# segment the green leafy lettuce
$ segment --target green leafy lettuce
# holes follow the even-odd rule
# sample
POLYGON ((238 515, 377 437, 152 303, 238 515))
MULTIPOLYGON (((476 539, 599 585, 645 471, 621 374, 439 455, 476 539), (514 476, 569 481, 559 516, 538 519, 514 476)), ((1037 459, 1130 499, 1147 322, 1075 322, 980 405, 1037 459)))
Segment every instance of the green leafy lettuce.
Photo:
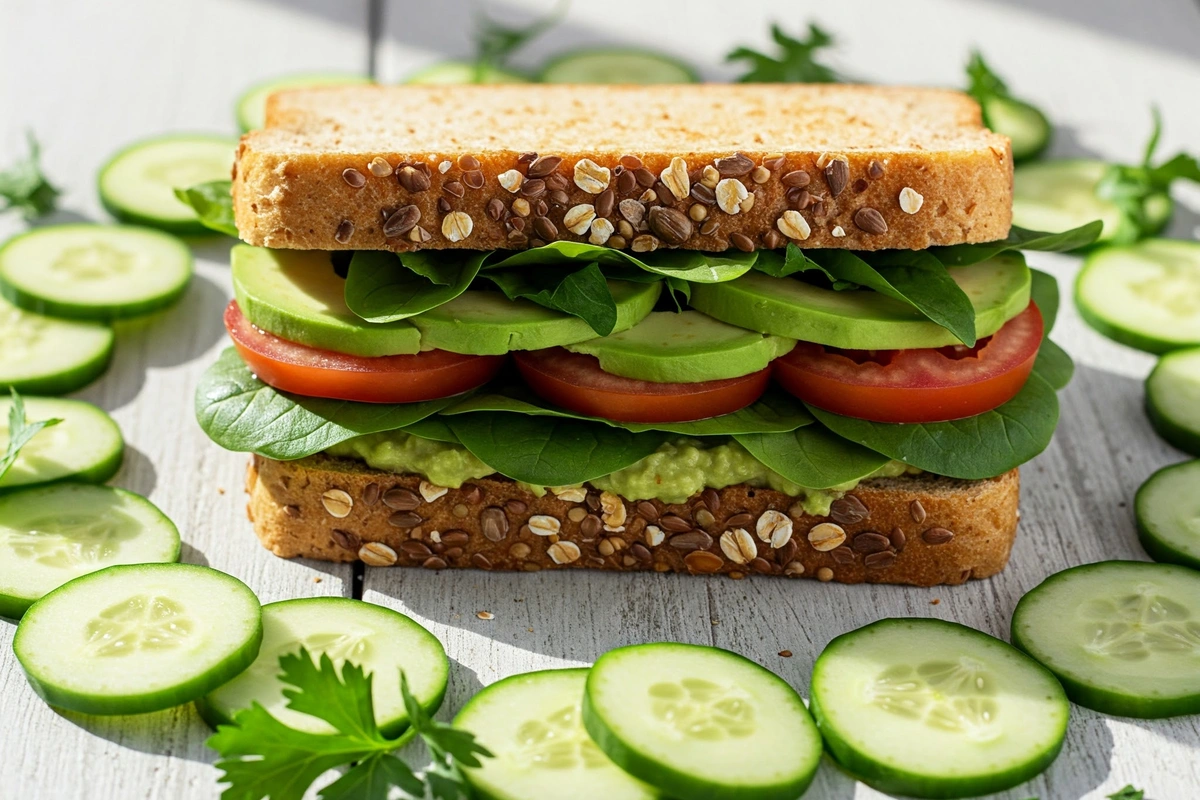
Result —
POLYGON ((212 230, 235 238, 239 236, 234 219, 232 195, 232 182, 228 180, 218 180, 204 183, 185 188, 174 188, 174 194, 179 200, 193 209, 202 225, 212 230))

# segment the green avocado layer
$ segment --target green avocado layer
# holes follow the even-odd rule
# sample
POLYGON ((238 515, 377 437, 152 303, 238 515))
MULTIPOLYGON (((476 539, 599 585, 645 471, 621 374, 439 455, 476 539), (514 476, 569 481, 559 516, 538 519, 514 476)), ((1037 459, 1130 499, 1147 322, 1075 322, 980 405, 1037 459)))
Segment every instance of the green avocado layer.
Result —
MULTIPOLYGON (((717 445, 694 439, 681 438, 661 444, 657 451, 631 466, 590 482, 596 489, 613 492, 628 500, 656 499, 666 503, 681 503, 706 488, 718 489, 737 484, 771 488, 797 498, 807 513, 827 516, 832 502, 857 485, 858 481, 818 490, 799 486, 766 467, 737 442, 721 440, 717 445)), ((414 473, 437 485, 458 489, 463 483, 495 474, 493 470, 460 445, 423 439, 402 431, 390 431, 356 437, 326 449, 326 454, 363 461, 372 468, 397 473, 414 473)), ((868 477, 892 477, 921 471, 892 460, 868 477)), ((528 487, 539 495, 546 487, 528 487)))

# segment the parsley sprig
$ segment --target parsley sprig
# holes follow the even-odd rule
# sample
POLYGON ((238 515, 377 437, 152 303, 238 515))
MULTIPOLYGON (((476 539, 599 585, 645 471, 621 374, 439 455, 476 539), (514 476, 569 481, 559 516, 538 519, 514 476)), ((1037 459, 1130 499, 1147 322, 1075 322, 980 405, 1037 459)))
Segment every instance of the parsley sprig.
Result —
POLYGON ((488 72, 505 69, 512 55, 526 44, 559 22, 565 13, 567 6, 566 0, 560 0, 550 12, 524 27, 514 27, 501 24, 480 12, 475 16, 476 32, 475 36, 476 54, 474 62, 475 82, 486 82, 488 72))
POLYGON ((328 770, 353 764, 340 778, 320 791, 320 800, 387 800, 393 787, 412 797, 454 800, 471 796, 459 767, 480 767, 480 757, 491 757, 491 753, 476 742, 473 734, 433 720, 411 694, 404 674, 400 675, 401 691, 412 729, 422 738, 433 757, 433 763, 421 777, 392 753, 405 740, 385 738, 376 726, 372 698, 373 675, 347 661, 339 674, 327 653, 316 664, 306 648, 297 653, 280 656, 280 680, 289 687, 283 693, 290 709, 326 721, 337 731, 332 734, 316 734, 296 730, 275 719, 258 702, 236 714, 231 725, 221 725, 207 743, 223 757, 216 766, 224 772, 220 781, 230 785, 222 793, 223 800, 301 800, 307 788, 328 770))
POLYGON ((1144 796, 1144 790, 1137 789, 1130 784, 1126 786, 1114 793, 1107 796, 1110 800, 1143 800, 1144 796))
POLYGON ((1175 180, 1184 179, 1200 183, 1200 165, 1195 156, 1182 152, 1155 166, 1154 157, 1162 134, 1162 121, 1159 108, 1152 107, 1153 127, 1140 165, 1110 165, 1096 187, 1097 196, 1115 203, 1131 225, 1125 226, 1124 239, 1135 239, 1154 234, 1161 225, 1162 218, 1152 215, 1150 201, 1168 196, 1170 187, 1175 180))
POLYGON ((788 35, 775 23, 771 29, 772 39, 778 47, 778 55, 769 55, 744 46, 736 48, 726 56, 726 61, 745 61, 749 66, 748 71, 737 80, 741 82, 784 82, 829 83, 841 82, 845 79, 831 68, 817 61, 817 52, 834 44, 833 37, 814 23, 809 23, 807 39, 800 39, 788 35))
POLYGON ((0 212, 11 210, 19 211, 27 221, 31 221, 54 211, 61 191, 47 180, 41 170, 40 157, 40 147, 32 132, 27 132, 27 138, 29 153, 27 157, 18 161, 6 170, 0 172, 0 212))
POLYGON ((35 422, 29 422, 26 417, 24 401, 14 388, 11 392, 12 400, 9 411, 8 440, 6 449, 0 460, 0 479, 2 479, 15 462, 22 448, 38 433, 45 428, 58 424, 63 420, 56 418, 35 422))

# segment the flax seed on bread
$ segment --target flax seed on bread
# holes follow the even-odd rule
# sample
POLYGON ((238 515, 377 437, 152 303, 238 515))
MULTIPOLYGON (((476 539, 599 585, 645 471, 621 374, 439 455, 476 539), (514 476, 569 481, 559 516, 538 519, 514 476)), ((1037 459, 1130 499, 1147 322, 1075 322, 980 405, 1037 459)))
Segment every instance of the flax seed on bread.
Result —
POLYGON ((247 476, 248 512, 263 545, 279 556, 362 562, 372 565, 533 571, 561 568, 724 574, 735 578, 761 574, 855 583, 866 582, 933 586, 992 576, 1005 567, 1016 532, 1019 478, 1017 469, 992 480, 965 481, 927 475, 867 480, 833 504, 829 516, 813 516, 796 507, 795 499, 776 491, 741 485, 703 492, 682 504, 621 500, 593 489, 538 497, 509 479, 485 478, 457 489, 423 486, 419 476, 380 472, 354 460, 319 455, 287 463, 253 455, 247 476))
POLYGON ((707 85, 671 86, 361 86, 316 88, 275 93, 268 102, 267 128, 243 136, 234 172, 235 217, 241 237, 250 244, 283 249, 522 249, 552 239, 584 241, 642 251, 664 246, 715 251, 781 247, 791 240, 804 247, 923 249, 930 246, 1001 239, 1009 233, 1013 168, 1008 140, 983 128, 978 104, 962 93, 937 89, 841 85, 707 85))

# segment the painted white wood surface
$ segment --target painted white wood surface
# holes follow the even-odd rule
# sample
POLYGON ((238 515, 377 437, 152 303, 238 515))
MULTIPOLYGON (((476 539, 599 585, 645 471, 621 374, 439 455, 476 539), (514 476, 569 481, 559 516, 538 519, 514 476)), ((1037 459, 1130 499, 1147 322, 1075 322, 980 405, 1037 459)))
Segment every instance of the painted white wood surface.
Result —
MULTIPOLYGON (((1153 361, 1087 331, 1065 302, 1056 335, 1082 365, 1063 398, 1063 420, 1052 447, 1025 470, 1022 529, 1010 568, 997 579, 944 590, 836 586, 809 582, 709 580, 669 576, 432 574, 414 571, 368 571, 365 598, 409 612, 443 639, 455 664, 445 716, 481 685, 529 669, 584 663, 617 644, 666 639, 718 644, 760 660, 806 692, 812 660, 831 637, 884 615, 917 615, 956 620, 1003 636, 1016 598, 1049 573, 1073 564, 1109 558, 1140 558, 1128 502, 1139 483, 1156 467, 1182 458, 1155 438, 1141 412, 1141 379, 1153 361), (485 623, 474 616, 482 609, 497 615, 485 623)), ((717 79, 733 74, 720 58, 735 44, 766 45, 769 18, 795 31, 810 16, 840 36, 835 60, 844 70, 867 80, 957 85, 969 46, 978 43, 1016 91, 1044 105, 1065 131, 1054 152, 1136 159, 1147 131, 1149 103, 1160 103, 1168 124, 1163 150, 1200 145, 1200 12, 1191 1, 921 0, 905 3, 698 2, 656 2, 577 2, 560 28, 531 47, 523 61, 586 44, 642 44, 677 52, 717 79)), ((49 172, 68 190, 63 207, 92 219, 104 219, 93 192, 95 171, 111 151, 141 136, 176 130, 233 131, 232 100, 249 82, 293 70, 365 70, 371 53, 366 0, 220 0, 204 2, 0 0, 0 161, 21 149, 24 128, 39 132, 49 172)), ((302 595, 350 593, 346 568, 274 559, 256 546, 240 496, 244 459, 211 445, 191 420, 191 394, 196 378, 223 343, 218 313, 229 295, 225 245, 199 246, 197 282, 178 309, 148 322, 122 326, 116 363, 107 377, 80 394, 114 413, 132 448, 116 484, 149 494, 182 527, 186 560, 209 564, 244 579, 266 601, 302 595)), ((0 798, 209 798, 218 794, 204 727, 190 708, 136 718, 101 720, 51 712, 32 694, 10 652, 13 625, 0 621, 0 798)), ((1156 800, 1200 797, 1200 721, 1133 722, 1075 709, 1066 751, 1044 777, 1000 798, 1099 798, 1132 781, 1156 800)), ((391 81, 442 56, 469 54, 471 4, 466 0, 390 0, 375 52, 380 79, 391 81)), ((825 765, 808 797, 863 800, 881 796, 825 765)), ((1171 233, 1191 238, 1200 222, 1200 194, 1181 192, 1193 210, 1182 209, 1171 233)), ((545 0, 487 3, 499 18, 517 20, 549 5, 545 0)), ((1075 258, 1034 254, 1030 260, 1069 281, 1079 265, 1075 258)), ((20 228, 6 219, 0 235, 20 228)))

